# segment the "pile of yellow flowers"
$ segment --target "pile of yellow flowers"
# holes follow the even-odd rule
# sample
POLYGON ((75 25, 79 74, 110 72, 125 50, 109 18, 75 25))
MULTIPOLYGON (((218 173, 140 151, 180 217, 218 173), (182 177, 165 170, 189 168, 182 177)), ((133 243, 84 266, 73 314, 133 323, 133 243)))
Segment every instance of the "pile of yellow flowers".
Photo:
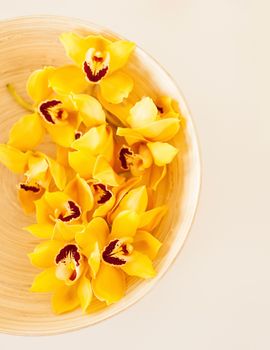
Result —
POLYGON ((16 174, 21 174, 18 190, 19 200, 26 214, 35 213, 37 222, 25 229, 41 240, 29 257, 32 264, 44 270, 36 276, 31 287, 32 292, 52 292, 52 307, 55 313, 69 312, 79 306, 86 312, 94 298, 108 305, 117 301, 125 295, 127 276, 134 276, 145 279, 155 277, 153 263, 162 243, 152 234, 166 213, 166 205, 155 207, 152 198, 159 184, 166 175, 168 165, 179 151, 169 142, 179 131, 180 112, 171 97, 161 97, 155 101, 146 96, 134 101, 134 81, 123 69, 135 48, 134 43, 122 40, 112 41, 98 35, 83 37, 73 33, 64 33, 59 38, 73 64, 58 67, 45 67, 32 73, 27 82, 27 92, 33 103, 18 101, 32 112, 18 120, 11 128, 8 143, 0 145, 0 162, 16 174), (46 133, 55 145, 55 156, 52 157, 36 149, 43 141, 46 133))

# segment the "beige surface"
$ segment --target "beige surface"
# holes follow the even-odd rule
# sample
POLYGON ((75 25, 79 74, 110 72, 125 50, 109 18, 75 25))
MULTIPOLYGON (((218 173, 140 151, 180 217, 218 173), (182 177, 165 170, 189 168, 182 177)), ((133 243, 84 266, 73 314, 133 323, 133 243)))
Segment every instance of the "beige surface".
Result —
POLYGON ((64 348, 70 350, 82 346, 103 349, 136 349, 233 350, 269 350, 270 280, 269 273, 270 259, 269 250, 270 240, 269 209, 270 177, 269 154, 270 145, 269 130, 270 126, 269 83, 270 79, 269 20, 270 5, 268 0, 211 0, 129 1, 119 0, 98 2, 90 0, 65 1, 59 0, 35 1, 11 1, 1 1, 1 17, 30 13, 54 13, 80 16, 105 25, 135 41, 152 54, 174 75, 189 102, 199 134, 203 158, 203 182, 200 206, 196 220, 186 245, 173 267, 151 293, 127 311, 94 327, 62 336, 39 338, 28 338, 0 336, 1 349, 33 349, 64 348))

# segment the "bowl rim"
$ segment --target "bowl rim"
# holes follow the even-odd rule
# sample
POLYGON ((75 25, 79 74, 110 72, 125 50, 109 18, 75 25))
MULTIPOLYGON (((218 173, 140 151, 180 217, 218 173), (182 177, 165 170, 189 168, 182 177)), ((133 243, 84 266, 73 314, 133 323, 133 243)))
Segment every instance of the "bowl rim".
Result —
MULTIPOLYGON (((21 330, 9 329, 11 330, 0 330, 2 334, 21 336, 51 336, 59 334, 63 334, 76 331, 90 327, 107 320, 114 316, 119 314, 130 307, 134 305, 150 292, 151 292, 154 286, 158 284, 175 262, 186 243, 197 214, 201 196, 202 178, 202 155, 201 147, 196 126, 195 126, 191 110, 183 93, 175 79, 155 58, 139 45, 136 44, 136 50, 150 58, 159 69, 164 72, 167 77, 175 87, 187 111, 190 127, 194 136, 193 145, 193 152, 196 156, 197 165, 196 172, 196 188, 194 189, 193 200, 193 204, 190 210, 190 215, 183 239, 182 240, 171 258, 153 280, 143 289, 143 293, 136 294, 136 297, 129 301, 124 305, 120 306, 119 309, 113 310, 102 318, 88 324, 76 325, 73 327, 68 327, 63 330, 51 330, 40 333, 34 331, 25 332, 21 330)), ((9 17, 0 20, 0 24, 16 22, 17 25, 20 20, 23 24, 24 23, 39 19, 44 20, 48 19, 49 20, 55 19, 55 20, 68 22, 80 25, 87 30, 88 29, 96 29, 105 32, 114 37, 126 40, 128 39, 107 27, 79 17, 55 15, 51 14, 34 14, 32 15, 28 15, 9 17)))

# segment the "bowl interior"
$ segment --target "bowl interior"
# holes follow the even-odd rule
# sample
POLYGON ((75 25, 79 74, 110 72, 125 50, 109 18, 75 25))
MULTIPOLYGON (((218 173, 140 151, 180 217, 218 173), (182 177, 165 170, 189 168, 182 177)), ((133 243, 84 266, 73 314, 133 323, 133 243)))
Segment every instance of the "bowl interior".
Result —
MULTIPOLYGON (((128 294, 120 302, 102 310, 97 302, 93 307, 93 314, 83 316, 80 311, 58 316, 52 314, 49 294, 35 294, 28 291, 37 269, 30 265, 27 255, 37 243, 36 239, 21 229, 34 222, 34 217, 25 217, 17 200, 16 189, 18 178, 0 165, 0 240, 1 244, 0 265, 0 331, 6 333, 31 335, 51 334, 73 330, 96 323, 124 309, 138 300, 154 285, 172 263, 181 248, 188 233, 196 208, 200 183, 200 164, 196 137, 189 112, 178 88, 166 72, 145 52, 137 48, 134 56, 126 68, 134 77, 136 84, 136 92, 138 96, 148 95, 155 97, 166 94, 176 99, 185 118, 180 134, 175 138, 174 143, 180 150, 178 158, 169 168, 169 176, 162 184, 156 196, 157 203, 166 203, 169 207, 169 211, 156 234, 164 243, 156 263, 158 274, 155 279, 147 281, 129 280, 128 294)), ((74 31, 79 34, 101 33, 112 39, 117 35, 95 25, 78 20, 56 17, 46 16, 42 17, 29 17, 0 22, 0 70, 1 74, 0 93, 0 144, 8 140, 8 132, 12 124, 25 113, 11 98, 6 89, 6 83, 12 83, 20 94, 26 98, 25 83, 30 72, 43 66, 70 63, 58 39, 59 34, 65 31, 74 31)))

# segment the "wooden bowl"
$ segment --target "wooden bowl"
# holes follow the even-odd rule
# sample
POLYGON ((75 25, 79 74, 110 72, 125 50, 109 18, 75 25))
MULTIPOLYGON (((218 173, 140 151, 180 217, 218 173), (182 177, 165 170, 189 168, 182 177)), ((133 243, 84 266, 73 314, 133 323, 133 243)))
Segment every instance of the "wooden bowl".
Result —
MULTIPOLYGON (((71 331, 97 323, 125 309, 143 297, 157 282, 164 274, 173 262, 183 245, 189 231, 197 205, 200 185, 200 161, 197 140, 190 114, 180 91, 170 76, 162 69, 158 63, 141 49, 137 48, 134 56, 126 68, 132 75, 136 74, 136 92, 140 95, 149 95, 153 97, 166 94, 175 98, 178 102, 185 119, 182 130, 173 142, 180 150, 178 158, 169 166, 169 175, 160 188, 156 199, 157 203, 167 203, 169 211, 156 234, 164 243, 156 261, 157 277, 151 280, 144 281, 133 278, 130 279, 127 295, 119 302, 109 307, 100 309, 97 303, 93 305, 93 314, 83 315, 80 310, 59 316, 52 314, 49 294, 36 294, 29 291, 30 284, 38 270, 30 265, 27 255, 38 241, 28 233, 21 229, 34 222, 34 217, 25 217, 17 200, 16 187, 19 178, 0 165, 0 241, 1 245, 0 262, 0 331, 11 334, 34 335, 52 334, 71 331)), ((109 38, 120 37, 101 27, 76 19, 51 16, 39 16, 0 21, 0 96, 0 144, 7 141, 9 128, 24 112, 12 99, 6 89, 6 83, 12 83, 20 94, 26 97, 25 88, 26 79, 31 71, 46 65, 60 65, 70 62, 66 56, 63 48, 58 39, 59 34, 66 31, 74 31, 80 34, 100 33, 109 38)))

